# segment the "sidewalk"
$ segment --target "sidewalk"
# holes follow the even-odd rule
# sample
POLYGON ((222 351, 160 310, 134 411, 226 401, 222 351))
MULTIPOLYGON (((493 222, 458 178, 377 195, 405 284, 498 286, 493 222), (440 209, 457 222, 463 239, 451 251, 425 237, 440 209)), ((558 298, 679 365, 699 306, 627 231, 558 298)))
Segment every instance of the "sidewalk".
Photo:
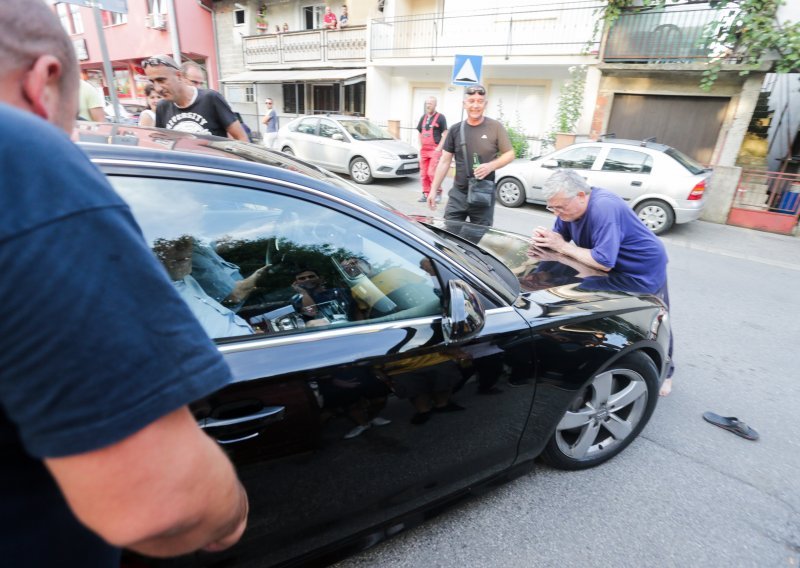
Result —
MULTIPOLYGON (((699 220, 675 226, 661 238, 667 246, 677 246, 719 254, 783 268, 800 271, 800 237, 782 235, 699 220)), ((374 184, 362 187, 380 199, 406 214, 442 217, 446 202, 446 191, 443 201, 433 213, 425 203, 416 202, 421 195, 419 177, 413 176, 404 179, 378 180, 374 184)), ((512 212, 522 215, 529 215, 531 219, 529 226, 545 223, 552 223, 553 216, 542 207, 528 204, 519 208, 509 209, 500 205, 496 205, 495 225, 505 229, 499 221, 497 212, 512 212)))

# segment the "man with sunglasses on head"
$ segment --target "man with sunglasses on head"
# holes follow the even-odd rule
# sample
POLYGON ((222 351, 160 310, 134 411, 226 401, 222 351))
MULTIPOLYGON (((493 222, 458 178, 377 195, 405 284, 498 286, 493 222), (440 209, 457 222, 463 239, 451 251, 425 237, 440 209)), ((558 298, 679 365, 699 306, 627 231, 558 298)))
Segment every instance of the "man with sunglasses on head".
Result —
POLYGON ((455 156, 456 168, 454 184, 450 190, 444 216, 445 220, 466 221, 479 225, 492 226, 495 200, 493 195, 489 206, 468 204, 468 178, 472 177, 494 181, 494 172, 512 161, 516 155, 507 132, 500 122, 484 116, 487 102, 485 88, 479 84, 465 88, 463 104, 467 117, 463 125, 459 123, 451 127, 445 140, 443 150, 428 197, 428 205, 432 210, 436 210, 436 196, 455 156), (476 167, 474 161, 481 162, 476 167))
MULTIPOLYGON (((669 306, 667 283, 667 254, 663 244, 640 220, 630 207, 617 195, 605 189, 590 187, 575 170, 563 169, 555 172, 545 181, 541 190, 547 201, 547 209, 558 216, 552 230, 540 226, 533 230, 532 239, 534 246, 554 251, 572 258, 591 268, 624 277, 627 291, 657 295, 669 306)), ((660 394, 665 397, 671 390, 674 367, 672 360, 672 336, 669 348, 669 369, 660 394)))
POLYGON ((211 134, 223 137, 227 136, 245 142, 249 141, 248 136, 234 113, 221 94, 213 90, 201 89, 186 83, 183 72, 174 59, 165 55, 156 55, 142 61, 142 66, 147 76, 153 83, 157 92, 163 97, 156 110, 156 127, 171 129, 198 134, 211 134))
POLYGON ((0 320, 0 559, 3 566, 25 567, 54 566, 93 568, 120 566, 121 547, 160 557, 228 548, 240 538, 246 526, 248 500, 231 464, 218 445, 199 428, 187 405, 229 384, 230 370, 214 345, 176 293, 145 242, 127 204, 113 190, 105 177, 70 140, 78 110, 79 74, 73 46, 52 8, 40 0, 1 0, 0 5, 0 219, 0 307, 4 315, 0 320))

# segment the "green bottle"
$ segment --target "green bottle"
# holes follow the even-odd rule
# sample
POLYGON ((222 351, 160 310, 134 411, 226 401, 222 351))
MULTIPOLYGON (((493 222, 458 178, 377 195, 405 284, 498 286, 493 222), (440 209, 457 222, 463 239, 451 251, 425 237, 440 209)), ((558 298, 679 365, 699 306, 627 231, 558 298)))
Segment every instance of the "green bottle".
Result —
POLYGON ((479 157, 477 153, 473 153, 473 171, 478 168, 481 164, 479 157))

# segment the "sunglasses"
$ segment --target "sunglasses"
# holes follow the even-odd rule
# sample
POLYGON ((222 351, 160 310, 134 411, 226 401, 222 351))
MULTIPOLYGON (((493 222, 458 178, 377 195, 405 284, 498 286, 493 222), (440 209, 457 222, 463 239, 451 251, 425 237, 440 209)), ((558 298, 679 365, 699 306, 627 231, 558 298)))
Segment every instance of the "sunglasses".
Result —
POLYGON ((174 63, 157 56, 153 56, 143 60, 142 59, 141 66, 143 69, 149 66, 158 66, 162 65, 170 67, 180 71, 180 68, 174 63))
POLYGON ((485 97, 486 91, 482 86, 470 86, 472 87, 467 87, 465 91, 467 95, 472 95, 477 94, 485 97))

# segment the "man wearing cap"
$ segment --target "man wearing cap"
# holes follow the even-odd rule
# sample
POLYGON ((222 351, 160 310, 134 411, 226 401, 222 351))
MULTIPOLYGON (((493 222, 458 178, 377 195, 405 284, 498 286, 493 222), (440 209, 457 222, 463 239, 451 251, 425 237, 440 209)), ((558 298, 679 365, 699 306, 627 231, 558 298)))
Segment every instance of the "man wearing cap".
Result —
POLYGON ((184 73, 173 58, 165 55, 158 55, 142 60, 142 66, 147 76, 153 83, 157 92, 163 97, 156 110, 156 127, 164 128, 199 134, 211 134, 224 137, 228 136, 247 143, 248 137, 241 124, 224 98, 216 91, 198 88, 187 84, 183 78, 184 73))
POLYGON ((455 156, 456 168, 454 183, 448 194, 448 200, 444 216, 446 220, 457 221, 468 221, 477 225, 492 226, 495 201, 493 195, 490 205, 469 204, 468 199, 468 178, 474 177, 480 180, 487 179, 494 181, 494 172, 512 161, 516 155, 506 130, 500 122, 484 116, 487 101, 485 88, 479 84, 465 88, 463 104, 467 117, 463 124, 459 123, 451 127, 444 143, 442 156, 439 162, 428 196, 428 205, 432 210, 436 210, 436 196, 455 156))
POLYGON ((263 144, 267 147, 272 148, 276 139, 279 126, 279 120, 276 112, 273 107, 273 100, 269 98, 265 99, 266 113, 262 121, 264 128, 263 144))

